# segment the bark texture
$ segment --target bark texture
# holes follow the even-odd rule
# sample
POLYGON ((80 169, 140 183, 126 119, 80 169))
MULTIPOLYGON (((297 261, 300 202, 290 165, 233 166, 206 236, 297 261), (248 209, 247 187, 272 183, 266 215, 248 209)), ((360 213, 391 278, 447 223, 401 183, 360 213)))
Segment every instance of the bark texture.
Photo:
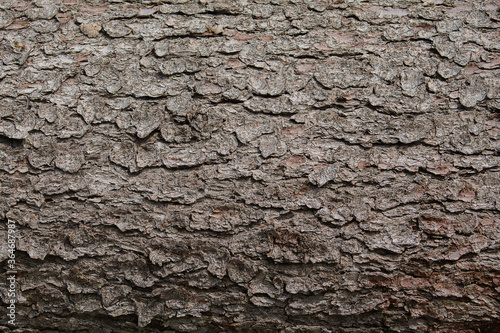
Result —
MULTIPOLYGON (((5 245, 7 220, 15 221, 18 227, 18 297, 16 326, 6 326, 6 291, 1 287, 0 332, 469 332, 498 332, 500 313, 500 167, 500 10, 498 1, 408 0, 349 1, 293 0, 153 0, 149 1, 5 0, 0 3, 0 235, 5 245)), ((2 280, 5 276, 7 252, 1 249, 2 280)))

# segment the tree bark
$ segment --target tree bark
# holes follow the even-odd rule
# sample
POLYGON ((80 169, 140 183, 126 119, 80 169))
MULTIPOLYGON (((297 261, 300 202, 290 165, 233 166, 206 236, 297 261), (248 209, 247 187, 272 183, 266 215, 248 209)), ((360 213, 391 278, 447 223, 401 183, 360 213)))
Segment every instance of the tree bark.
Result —
POLYGON ((0 2, 0 236, 2 240, 0 279, 16 276, 15 323, 9 323, 8 281, 1 289, 0 332, 499 332, 500 314, 500 177, 500 7, 498 2, 438 0, 425 1, 217 0, 100 1, 65 0, 9 1, 0 2), (15 265, 9 267, 9 231, 16 237, 15 265))

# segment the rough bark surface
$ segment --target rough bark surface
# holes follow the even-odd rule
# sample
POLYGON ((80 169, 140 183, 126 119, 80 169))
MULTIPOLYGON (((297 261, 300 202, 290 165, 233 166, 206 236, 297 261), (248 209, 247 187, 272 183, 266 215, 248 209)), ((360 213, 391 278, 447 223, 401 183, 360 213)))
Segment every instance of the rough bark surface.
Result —
MULTIPOLYGON (((18 223, 18 283, 17 326, 6 326, 6 291, 1 287, 1 332, 498 332, 500 316, 500 166, 500 10, 498 1, 407 0, 351 1, 279 0, 153 0, 149 1, 5 0, 0 2, 0 237, 5 245, 7 220, 18 223)), ((6 251, 1 249, 2 280, 5 276, 6 251)))

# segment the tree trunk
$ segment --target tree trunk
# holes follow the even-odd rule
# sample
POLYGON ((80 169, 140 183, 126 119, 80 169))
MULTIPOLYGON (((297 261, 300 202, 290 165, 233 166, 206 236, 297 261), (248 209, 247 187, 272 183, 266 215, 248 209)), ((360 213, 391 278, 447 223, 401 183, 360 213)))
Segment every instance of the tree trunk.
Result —
POLYGON ((498 2, 435 0, 428 1, 232 0, 160 0, 156 1, 8 0, 0 2, 0 235, 2 242, 0 332, 499 332, 500 316, 500 176, 500 6, 498 2), (9 317, 11 300, 15 301, 15 321, 9 317), (9 295, 9 284, 15 279, 15 296, 9 295), (15 252, 10 246, 9 234, 17 240, 15 252))

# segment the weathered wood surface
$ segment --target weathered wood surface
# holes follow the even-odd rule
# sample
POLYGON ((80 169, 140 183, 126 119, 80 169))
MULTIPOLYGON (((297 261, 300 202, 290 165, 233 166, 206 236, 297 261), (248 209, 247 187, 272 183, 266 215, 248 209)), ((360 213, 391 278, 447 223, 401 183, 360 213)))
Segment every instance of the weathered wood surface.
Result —
MULTIPOLYGON (((260 0, 160 0, 156 1, 8 0, 0 1, 0 237, 6 239, 6 222, 13 219, 18 225, 19 300, 16 327, 1 327, 0 332, 201 332, 498 332, 500 309, 499 209, 500 205, 500 10, 498 1, 404 0, 354 1, 260 0)), ((5 303, 0 315, 5 326, 5 303)))

